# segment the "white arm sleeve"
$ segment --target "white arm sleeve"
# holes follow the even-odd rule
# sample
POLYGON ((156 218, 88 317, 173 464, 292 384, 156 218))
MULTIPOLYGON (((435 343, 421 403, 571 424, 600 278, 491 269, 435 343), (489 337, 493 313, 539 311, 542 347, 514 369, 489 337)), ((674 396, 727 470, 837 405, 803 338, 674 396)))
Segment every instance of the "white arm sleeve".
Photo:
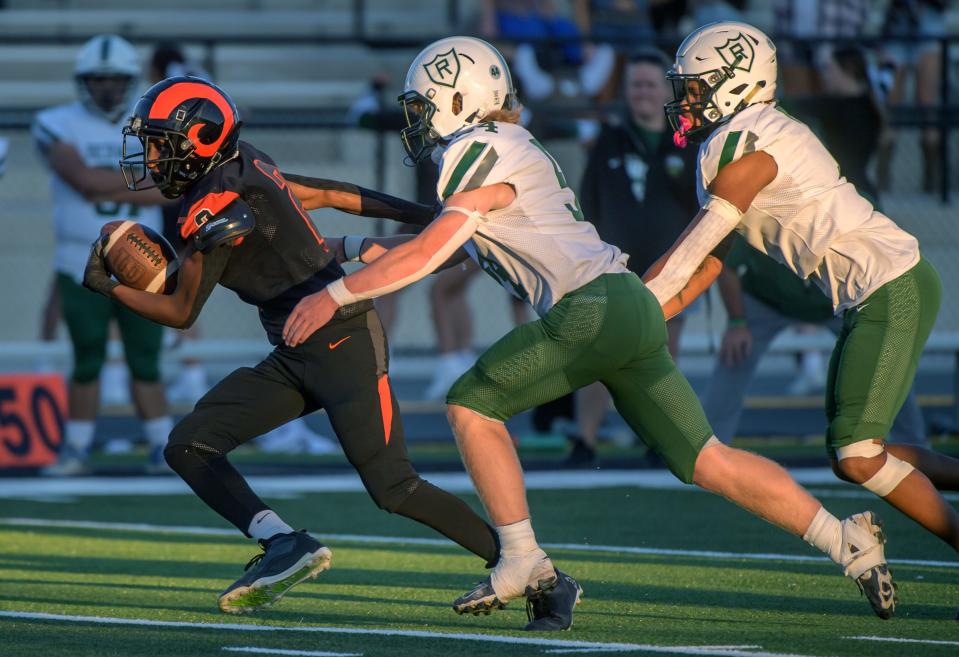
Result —
POLYGON ((720 197, 711 196, 703 208, 703 215, 698 223, 668 258, 662 270, 650 281, 645 285, 655 295, 660 304, 664 305, 682 290, 698 267, 710 253, 739 223, 742 213, 737 207, 720 197))
POLYGON ((475 232, 484 216, 477 211, 454 206, 446 206, 441 215, 450 212, 458 212, 466 215, 467 219, 442 247, 432 255, 425 265, 418 270, 400 279, 384 285, 378 288, 354 292, 348 289, 342 277, 325 287, 332 299, 340 306, 378 297, 395 291, 421 279, 431 273, 450 258, 456 250, 466 243, 475 232))

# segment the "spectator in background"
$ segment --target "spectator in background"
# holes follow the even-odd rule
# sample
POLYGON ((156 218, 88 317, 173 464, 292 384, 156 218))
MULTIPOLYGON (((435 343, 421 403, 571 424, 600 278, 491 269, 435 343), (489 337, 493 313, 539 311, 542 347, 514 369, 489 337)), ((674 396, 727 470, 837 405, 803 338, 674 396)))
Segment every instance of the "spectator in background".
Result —
POLYGON ((120 219, 133 219, 159 231, 162 221, 157 205, 168 202, 155 189, 135 196, 128 190, 117 167, 121 154, 121 129, 135 98, 141 73, 139 57, 132 45, 116 35, 100 35, 88 41, 78 53, 74 71, 80 100, 38 112, 33 125, 33 135, 42 157, 51 170, 56 245, 55 264, 60 300, 73 347, 74 366, 69 386, 69 415, 58 461, 43 471, 50 475, 69 475, 83 473, 93 440, 100 393, 100 374, 104 362, 110 321, 116 318, 123 341, 125 357, 132 375, 131 393, 150 448, 148 469, 166 470, 162 451, 173 424, 168 412, 159 369, 162 327, 82 287, 81 283, 90 247, 105 223, 120 219))
MULTIPOLYGON (((759 363, 777 335, 786 329, 801 324, 814 324, 838 334, 842 328, 843 319, 834 315, 831 301, 810 281, 801 279, 785 267, 750 246, 739 237, 725 259, 725 266, 718 279, 718 288, 729 318, 703 404, 706 415, 717 437, 726 444, 730 443, 738 427, 746 391, 754 377, 759 363)), ((923 418, 914 395, 911 391, 892 427, 891 438, 896 442, 927 446, 928 442, 923 418)))
MULTIPOLYGON (((894 108, 906 104, 906 81, 909 75, 914 75, 915 105, 924 116, 931 119, 935 117, 934 110, 940 103, 941 66, 940 43, 935 39, 945 35, 945 0, 892 0, 888 7, 883 27, 884 44, 881 54, 883 68, 892 72, 892 80, 887 92, 887 103, 894 108), (928 41, 896 41, 896 37, 929 37, 928 41)), ((942 184, 939 155, 940 133, 935 127, 928 127, 921 130, 921 145, 923 161, 922 190, 928 193, 936 192, 942 184)), ((891 183, 891 163, 895 148, 896 134, 887 130, 881 152, 878 166, 879 190, 888 190, 891 183)))
MULTIPOLYGON (((627 111, 604 126, 588 158, 579 196, 584 217, 595 225, 602 239, 629 254, 628 268, 640 275, 663 253, 667 251, 696 213, 698 206, 695 190, 696 149, 682 149, 675 145, 662 108, 671 96, 665 77, 671 61, 658 50, 641 50, 631 56, 625 70, 624 90, 627 111)), ((580 390, 577 402, 578 435, 572 437, 573 448, 568 461, 569 466, 591 466, 595 461, 596 434, 610 402, 606 389, 598 383, 580 390)), ((681 315, 667 322, 669 352, 676 358, 684 319, 681 315)))
POLYGON ((786 106, 800 118, 812 126, 835 159, 844 177, 875 205, 879 205, 878 189, 867 168, 879 149, 881 137, 886 129, 885 117, 873 92, 865 53, 860 48, 845 46, 834 49, 821 68, 821 93, 813 98, 788 101, 786 106))
POLYGON ((704 25, 708 23, 722 21, 744 21, 743 11, 746 7, 746 0, 690 0, 690 6, 693 22, 696 27, 704 25))
MULTIPOLYGON (((868 0, 777 0, 775 9, 776 17, 775 25, 777 33, 794 39, 839 38, 854 39, 862 35, 872 3, 868 0)), ((788 39, 780 39, 778 53, 784 95, 788 97, 809 95, 817 92, 820 87, 819 73, 822 66, 828 60, 832 46, 828 44, 796 42, 788 39)))
POLYGON ((582 42, 582 32, 574 21, 558 11, 554 0, 482 0, 480 20, 480 35, 491 41, 503 41, 503 51, 522 87, 525 97, 534 101, 548 98, 558 89, 561 95, 595 97, 602 91, 614 71, 616 55, 609 45, 594 45, 582 42), (576 80, 553 75, 563 69, 576 70, 576 80), (556 46, 543 41, 551 39, 566 40, 556 46))

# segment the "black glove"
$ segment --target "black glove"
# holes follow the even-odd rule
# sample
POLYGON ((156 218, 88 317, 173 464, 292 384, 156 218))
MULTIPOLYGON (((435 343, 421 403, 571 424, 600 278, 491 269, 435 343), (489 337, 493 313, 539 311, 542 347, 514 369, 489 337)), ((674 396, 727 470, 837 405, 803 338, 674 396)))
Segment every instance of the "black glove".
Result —
POLYGON ((84 273, 83 285, 92 291, 97 292, 112 299, 112 291, 119 283, 112 279, 107 271, 103 252, 103 248, 107 235, 94 240, 84 273))

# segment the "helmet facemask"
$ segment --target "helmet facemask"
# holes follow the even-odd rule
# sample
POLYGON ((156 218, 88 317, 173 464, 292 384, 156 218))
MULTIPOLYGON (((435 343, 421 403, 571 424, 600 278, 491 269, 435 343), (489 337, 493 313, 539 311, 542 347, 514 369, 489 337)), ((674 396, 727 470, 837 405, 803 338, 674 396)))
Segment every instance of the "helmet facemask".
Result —
POLYGON ((195 156, 193 143, 183 132, 143 126, 140 118, 134 117, 122 131, 123 137, 122 158, 119 164, 127 186, 133 192, 156 187, 166 198, 179 198, 195 182, 220 162, 221 154, 217 153, 206 162, 195 156))
MULTIPOLYGON (((437 145, 443 145, 449 142, 449 138, 444 139, 433 125, 432 120, 438 110, 435 103, 415 90, 410 90, 399 96, 398 101, 402 105, 407 126, 401 132, 401 138, 408 155, 409 164, 417 164, 428 156, 437 145)), ((459 92, 455 92, 450 99, 449 113, 457 117, 463 111, 463 101, 462 96, 459 92)))
POLYGON ((123 114, 128 110, 136 82, 136 76, 112 73, 89 73, 76 76, 77 87, 81 101, 88 109, 103 116, 112 122, 119 121, 123 114))
POLYGON ((411 164, 419 163, 426 158, 439 142, 441 138, 432 126, 432 119, 436 112, 436 104, 415 90, 411 90, 399 95, 398 100, 403 109, 407 127, 401 131, 401 139, 411 164))

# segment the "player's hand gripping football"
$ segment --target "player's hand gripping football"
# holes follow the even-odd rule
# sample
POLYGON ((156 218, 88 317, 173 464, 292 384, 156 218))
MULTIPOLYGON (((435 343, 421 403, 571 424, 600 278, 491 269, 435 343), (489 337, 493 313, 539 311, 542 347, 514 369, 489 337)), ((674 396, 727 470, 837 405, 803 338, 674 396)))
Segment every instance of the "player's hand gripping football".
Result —
POLYGON ((317 330, 329 322, 338 308, 336 304, 325 289, 300 299, 284 325, 283 337, 286 344, 291 347, 295 347, 303 343, 317 330))
POLYGON ((89 289, 104 295, 108 298, 112 296, 112 291, 119 283, 111 278, 106 267, 104 251, 104 245, 108 237, 104 235, 97 238, 92 245, 90 254, 84 272, 83 285, 89 289))

